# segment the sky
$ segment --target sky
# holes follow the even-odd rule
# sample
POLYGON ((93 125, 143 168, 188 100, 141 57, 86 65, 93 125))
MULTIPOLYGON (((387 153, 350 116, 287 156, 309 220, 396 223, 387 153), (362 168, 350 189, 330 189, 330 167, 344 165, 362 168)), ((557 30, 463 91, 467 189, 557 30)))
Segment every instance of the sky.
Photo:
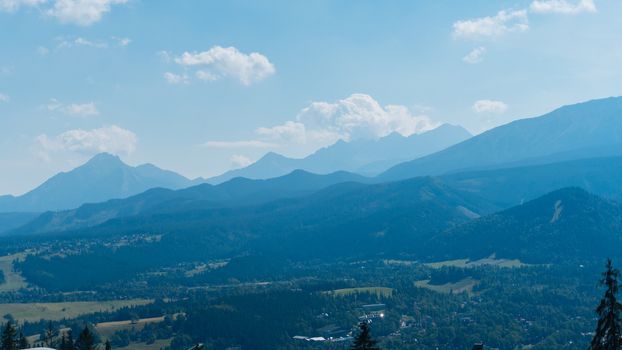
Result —
POLYGON ((129 164, 151 163, 191 178, 215 176, 230 169, 245 166, 271 151, 299 158, 341 139, 379 138, 395 132, 407 135, 423 132, 444 123, 458 124, 475 134, 516 119, 541 115, 558 107, 596 98, 622 95, 622 20, 621 0, 432 1, 318 0, 311 1, 103 0, 0 0, 0 194, 22 194, 59 172, 71 170, 101 151, 116 154, 129 164))

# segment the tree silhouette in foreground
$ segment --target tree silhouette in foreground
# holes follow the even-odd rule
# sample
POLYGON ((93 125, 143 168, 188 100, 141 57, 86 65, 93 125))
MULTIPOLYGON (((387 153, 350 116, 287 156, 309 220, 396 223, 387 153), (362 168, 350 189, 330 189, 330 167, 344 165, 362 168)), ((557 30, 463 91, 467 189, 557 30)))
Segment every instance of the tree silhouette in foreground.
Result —
POLYGON ((380 348, 376 346, 377 343, 378 342, 372 339, 370 330, 369 326, 367 322, 362 322, 358 325, 360 330, 359 333, 356 337, 350 349, 353 350, 380 350, 380 348))
POLYGON ((0 350, 17 350, 17 330, 11 321, 7 322, 2 331, 0 342, 0 350))
POLYGON ((93 333, 92 333, 88 327, 89 326, 85 326, 84 330, 80 333, 75 345, 76 350, 94 350, 95 341, 93 333))
POLYGON ((611 259, 607 259, 606 269, 600 282, 603 285, 607 288, 604 295, 599 304, 596 311, 599 316, 596 330, 590 346, 588 350, 617 350, 622 349, 622 336, 621 332, 622 328, 622 323, 620 317, 620 313, 622 309, 622 305, 618 302, 616 297, 619 287, 618 279, 620 273, 618 269, 613 268, 611 259))

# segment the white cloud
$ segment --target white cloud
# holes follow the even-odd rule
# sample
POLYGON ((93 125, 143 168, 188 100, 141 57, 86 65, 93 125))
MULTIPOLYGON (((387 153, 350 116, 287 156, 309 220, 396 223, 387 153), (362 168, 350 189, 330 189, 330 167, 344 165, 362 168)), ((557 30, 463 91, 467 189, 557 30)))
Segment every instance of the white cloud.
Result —
POLYGON ((571 3, 565 0, 534 0, 530 6, 530 10, 535 13, 548 13, 571 14, 576 14, 584 12, 597 12, 595 4, 593 0, 580 0, 576 3, 571 3))
POLYGON ((507 104, 501 101, 491 100, 477 100, 472 106, 473 111, 480 113, 504 113, 508 108, 507 104))
POLYGON ((201 80, 208 81, 214 81, 218 79, 218 76, 214 75, 214 74, 207 71, 202 70, 198 70, 196 73, 196 77, 201 80))
POLYGON ((305 125, 299 122, 292 121, 288 121, 283 124, 271 127, 260 127, 255 131, 259 136, 264 137, 271 140, 280 141, 303 143, 306 141, 306 137, 307 131, 305 125))
POLYGON ((43 134, 37 137, 36 141, 39 147, 39 154, 43 159, 50 160, 50 153, 65 152, 75 152, 90 155, 105 152, 116 154, 125 155, 131 154, 135 151, 137 142, 137 136, 133 132, 114 125, 90 130, 75 129, 66 131, 58 135, 53 137, 43 134))
POLYGON ((268 148, 277 147, 276 144, 258 140, 243 140, 239 141, 209 141, 201 145, 210 148, 222 148, 226 149, 241 148, 268 148))
POLYGON ((122 4, 126 3, 129 0, 56 0, 53 6, 46 11, 47 15, 57 18, 62 23, 69 23, 84 26, 88 26, 101 20, 104 14, 110 12, 113 5, 122 4))
POLYGON ((405 106, 397 105, 382 106, 370 96, 365 94, 354 94, 346 98, 332 103, 328 102, 313 102, 308 106, 300 111, 294 120, 287 121, 279 125, 267 127, 260 127, 255 130, 256 139, 244 141, 210 141, 203 145, 210 147, 225 148, 267 148, 299 146, 306 149, 315 149, 329 145, 341 139, 348 141, 356 139, 376 139, 394 132, 407 136, 432 129, 439 125, 423 115, 413 115, 405 106))
POLYGON ((112 39, 116 40, 118 45, 124 47, 128 46, 132 41, 130 38, 125 37, 121 38, 117 37, 113 37, 112 39))
POLYGON ((529 29, 527 11, 525 10, 515 10, 507 11, 503 10, 498 12, 495 16, 490 16, 469 20, 464 20, 456 21, 453 25, 453 37, 460 39, 478 39, 499 37, 510 32, 522 32, 529 29))
POLYGON ((47 2, 47 0, 0 0, 0 11, 12 13, 18 10, 22 7, 34 7, 43 4, 47 2))
MULTIPOLYGON (((132 41, 130 38, 110 37, 110 39, 98 40, 89 39, 82 37, 66 37, 60 36, 55 38, 56 43, 55 50, 76 48, 77 47, 87 47, 99 49, 105 49, 113 47, 127 47, 132 41)), ((49 49, 41 45, 38 49, 38 54, 45 55, 49 53, 49 49)))
POLYGON ((479 63, 483 61, 483 57, 486 53, 487 51, 485 47, 479 47, 475 48, 462 58, 463 61, 470 64, 474 64, 479 63))
POLYGON ((244 85, 249 85, 262 80, 275 73, 275 67, 266 56, 256 52, 248 54, 243 53, 234 47, 230 47, 224 48, 219 46, 215 46, 204 52, 184 52, 181 56, 174 59, 177 64, 186 67, 198 67, 202 68, 197 72, 197 78, 205 80, 215 80, 226 77, 229 77, 237 80, 244 85))
POLYGON ((246 167, 253 163, 253 161, 249 158, 243 155, 236 155, 238 154, 231 156, 230 160, 232 169, 242 168, 246 167))
POLYGON ((64 49, 83 46, 84 47, 101 48, 99 49, 108 48, 108 43, 99 41, 94 41, 81 37, 77 37, 73 39, 69 39, 61 37, 55 38, 59 43, 57 44, 56 49, 64 49))
POLYGON ((169 72, 165 72, 163 76, 166 81, 171 84, 186 84, 189 82, 188 77, 184 74, 185 75, 180 75, 169 72))
POLYGON ((85 117, 90 116, 98 115, 99 113, 94 102, 80 103, 64 104, 55 99, 51 99, 45 108, 49 111, 58 111, 68 115, 85 117))
POLYGON ((0 103, 7 102, 9 102, 10 101, 10 97, 8 95, 1 93, 0 94, 0 103))
POLYGON ((407 107, 399 105, 388 105, 383 107, 374 99, 370 96, 365 94, 354 94, 335 103, 319 102, 312 103, 301 111, 297 117, 298 121, 304 124, 308 130, 315 130, 319 135, 335 134, 345 140, 364 138, 379 138, 394 132, 407 136, 434 128, 438 124, 433 122, 426 116, 416 116, 411 114, 407 107))
POLYGON ((0 11, 13 13, 19 10, 23 7, 37 7, 42 9, 46 15, 57 19, 62 23, 68 23, 86 26, 93 24, 101 20, 103 15, 111 11, 111 6, 126 3, 130 0, 0 0, 0 11))
POLYGON ((167 63, 171 62, 173 58, 172 59, 172 55, 170 52, 163 50, 161 51, 159 51, 156 53, 158 57, 163 61, 161 62, 167 63))

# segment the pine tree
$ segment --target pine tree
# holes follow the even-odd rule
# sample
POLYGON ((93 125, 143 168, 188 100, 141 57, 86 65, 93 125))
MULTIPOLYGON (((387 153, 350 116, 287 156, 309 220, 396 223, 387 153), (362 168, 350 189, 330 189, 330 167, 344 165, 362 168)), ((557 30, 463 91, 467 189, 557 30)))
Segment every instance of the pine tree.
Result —
POLYGON ((94 337, 92 333, 86 325, 85 326, 84 330, 80 333, 76 342, 75 347, 78 350, 94 350, 94 337))
POLYGON ((69 329, 64 333, 62 334, 60 343, 59 350, 75 350, 75 347, 71 329, 69 329))
POLYGON ((51 348, 56 348, 57 342, 58 332, 53 326, 51 320, 49 323, 48 321, 48 326, 45 331, 44 336, 44 342, 46 347, 51 348))
POLYGON ((369 326, 367 322, 362 322, 358 325, 360 330, 351 347, 349 348, 352 350, 380 350, 380 348, 376 346, 377 342, 371 338, 371 334, 369 326))
POLYGON ((20 331, 17 340, 17 347, 20 349, 29 349, 30 347, 30 345, 27 338, 24 335, 22 331, 20 331))
POLYGON ((613 268, 611 259, 607 259, 606 270, 602 275, 602 280, 599 282, 607 288, 604 295, 599 304, 596 311, 599 316, 596 330, 589 349, 592 350, 618 350, 622 349, 622 321, 620 317, 620 313, 622 309, 622 305, 618 302, 616 297, 619 287, 618 279, 620 273, 618 269, 613 268))
POLYGON ((7 322, 3 329, 2 333, 0 337, 0 350, 17 350, 17 332, 15 327, 12 322, 7 322))
POLYGON ((109 340, 106 340, 105 345, 105 350, 111 350, 111 344, 109 340))

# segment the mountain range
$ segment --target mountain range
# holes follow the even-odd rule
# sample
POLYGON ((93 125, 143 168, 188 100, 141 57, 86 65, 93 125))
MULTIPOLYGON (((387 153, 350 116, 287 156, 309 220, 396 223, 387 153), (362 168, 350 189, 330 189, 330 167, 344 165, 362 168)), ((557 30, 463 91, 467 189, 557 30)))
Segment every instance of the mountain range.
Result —
POLYGON ((603 259, 607 257, 617 256, 622 248, 622 206, 617 202, 607 200, 589 193, 582 189, 572 187, 557 190, 518 206, 484 217, 454 228, 431 239, 423 249, 433 261, 461 258, 469 258, 475 260, 492 256, 497 258, 516 259, 529 263, 547 263, 563 261, 579 261, 594 258, 603 259))
MULTIPOLYGON (((431 181, 477 199, 480 207, 506 209, 534 199, 546 193, 565 187, 580 187, 597 195, 616 200, 622 200, 622 156, 615 156, 622 151, 622 98, 609 98, 563 107, 541 117, 516 121, 476 136, 434 154, 401 164, 378 176, 371 178, 343 171, 322 175, 296 170, 284 176, 263 180, 255 180, 238 177, 217 185, 205 184, 190 186, 197 183, 178 175, 150 166, 129 167, 112 155, 100 155, 71 172, 58 175, 23 197, 1 197, 3 201, 12 200, 22 205, 7 206, 14 211, 29 212, 46 209, 36 206, 49 194, 53 200, 64 201, 64 206, 52 201, 54 208, 77 208, 46 213, 35 218, 30 214, 0 216, 7 222, 8 234, 27 234, 69 232, 102 226, 109 221, 129 220, 164 215, 181 215, 185 213, 219 209, 236 211, 241 208, 258 208, 267 205, 295 200, 311 200, 316 192, 333 191, 337 193, 354 188, 362 192, 369 191, 379 198, 369 198, 380 207, 384 205, 382 193, 370 190, 401 177, 413 178, 430 173, 436 174, 431 181), (153 189, 141 192, 151 187, 169 187, 153 189)), ((357 143, 339 143, 317 152, 315 158, 319 154, 338 154, 340 148, 352 150, 357 143)), ((391 134, 380 143, 387 147, 392 139, 402 142, 408 138, 391 134)), ((436 129, 436 133, 457 131, 456 127, 446 126, 436 129)), ((324 205, 344 205, 332 199, 324 205)), ((431 132, 416 136, 420 138, 435 134, 431 132)), ((475 212, 474 217, 488 212, 475 212)), ((363 155, 364 146, 357 151, 363 155)))
POLYGON ((10 234, 34 234, 48 232, 55 232, 78 229, 95 226, 108 220, 140 215, 150 215, 158 213, 167 213, 188 211, 212 208, 233 207, 242 207, 262 204, 279 199, 299 197, 311 194, 319 190, 336 184, 354 182, 364 183, 371 180, 356 174, 344 172, 338 172, 326 175, 318 175, 298 170, 287 175, 269 180, 254 180, 242 178, 237 178, 218 185, 202 184, 179 190, 157 188, 123 199, 115 199, 100 203, 85 204, 75 209, 44 213, 34 220, 23 226, 10 232, 10 234))
POLYGON ((177 189, 187 187, 197 183, 174 172, 161 169, 151 164, 145 164, 134 167, 125 164, 116 156, 107 153, 103 153, 95 156, 86 163, 68 172, 62 172, 52 177, 36 188, 20 196, 5 195, 0 197, 0 213, 19 212, 41 212, 51 210, 62 210, 75 208, 85 203, 93 203, 105 201, 114 198, 123 198, 143 192, 151 188, 158 187, 177 189))
POLYGON ((236 177, 242 177, 254 179, 265 179, 285 175, 297 169, 319 174, 326 174, 338 171, 345 171, 357 173, 367 176, 374 176, 396 164, 431 154, 468 139, 472 136, 469 132, 462 127, 448 124, 443 124, 435 129, 406 137, 396 132, 376 140, 361 139, 348 142, 341 140, 330 146, 323 148, 302 159, 290 158, 271 152, 267 154, 256 162, 244 168, 229 171, 219 176, 208 179, 209 183, 216 184, 221 183, 236 177))
POLYGON ((622 155, 622 97, 611 97, 562 107, 542 116, 534 118, 522 119, 494 128, 465 141, 433 154, 396 165, 379 176, 383 181, 403 179, 417 176, 445 174, 462 171, 488 169, 521 165, 540 164, 585 158, 622 155))

